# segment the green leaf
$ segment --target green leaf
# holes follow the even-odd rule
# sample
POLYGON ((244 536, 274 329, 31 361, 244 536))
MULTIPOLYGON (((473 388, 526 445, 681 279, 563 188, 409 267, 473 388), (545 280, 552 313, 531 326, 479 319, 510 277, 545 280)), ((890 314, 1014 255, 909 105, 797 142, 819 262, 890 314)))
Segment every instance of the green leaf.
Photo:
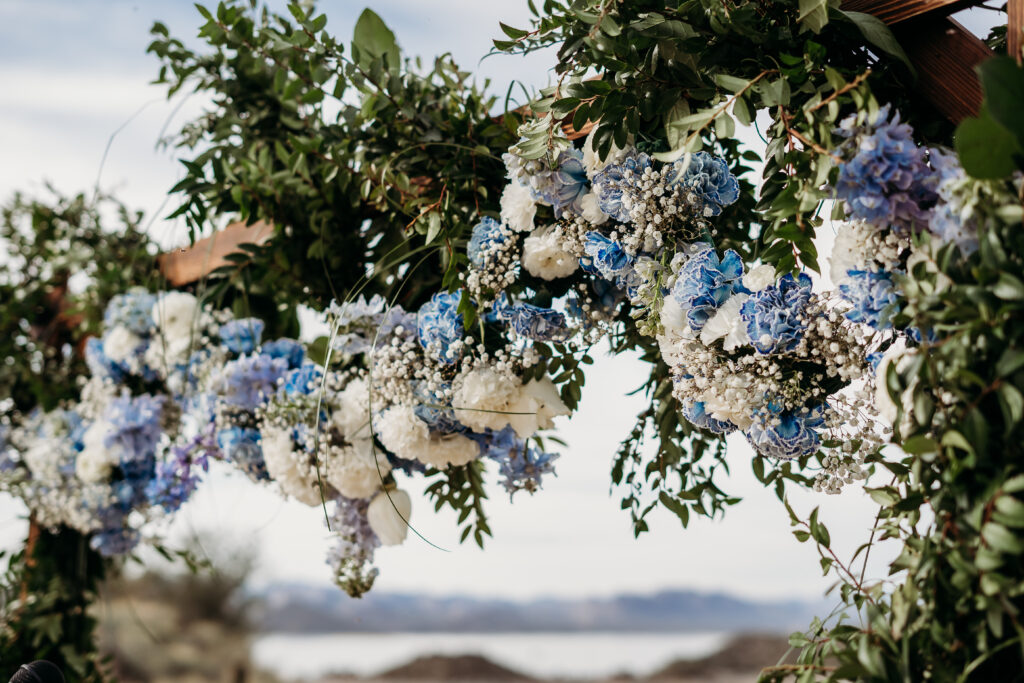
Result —
POLYGON ((671 149, 677 149, 681 147, 690 131, 690 126, 684 122, 691 112, 688 102, 685 98, 680 98, 665 115, 665 122, 666 138, 671 149))
POLYGON ((1001 56, 986 61, 977 67, 985 95, 985 103, 991 118, 1015 136, 1020 144, 1024 145, 1024 89, 1024 71, 1011 57, 1001 56))
POLYGON ((507 36, 513 40, 517 40, 524 37, 529 34, 529 32, 521 29, 517 29, 502 22, 498 22, 501 29, 505 34, 507 36))
POLYGON ((1020 300, 1024 299, 1024 283, 1014 276, 1006 272, 1002 272, 992 292, 999 298, 1006 300, 1020 300))
POLYGON ((916 71, 902 47, 889 27, 879 19, 871 14, 849 11, 841 11, 840 13, 854 23, 868 43, 883 52, 898 59, 906 65, 911 72, 916 74, 916 71))
POLYGON ((819 33, 828 22, 828 0, 799 0, 799 11, 798 22, 815 33, 819 33))
POLYGON ((1003 178, 1011 174, 1017 167, 1013 156, 1022 152, 1014 135, 992 118, 984 106, 979 117, 964 119, 955 132, 954 145, 962 165, 967 173, 976 178, 985 179, 1003 178))
POLYGON ((1024 552, 1024 542, 1015 534, 1004 526, 995 523, 989 522, 982 527, 981 534, 982 538, 989 546, 998 551, 1010 554, 1018 555, 1024 552))
POLYGON ((400 65, 400 51, 393 33, 376 13, 368 8, 361 13, 355 25, 352 44, 362 52, 374 58, 385 57, 389 66, 396 67, 400 65))

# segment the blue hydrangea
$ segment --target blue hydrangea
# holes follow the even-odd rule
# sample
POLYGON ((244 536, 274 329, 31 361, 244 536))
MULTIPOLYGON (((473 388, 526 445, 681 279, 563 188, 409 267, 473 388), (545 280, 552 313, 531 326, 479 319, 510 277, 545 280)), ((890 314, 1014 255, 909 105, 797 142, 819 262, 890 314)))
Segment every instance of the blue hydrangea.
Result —
POLYGON ((454 363, 458 358, 458 354, 450 348, 455 341, 464 338, 464 322, 462 314, 457 311, 463 294, 459 291, 454 293, 442 292, 436 294, 420 308, 417 319, 417 331, 420 344, 425 349, 436 343, 439 348, 439 359, 446 363, 454 363))
POLYGON ((521 302, 511 303, 503 291, 495 301, 494 308, 494 315, 496 319, 507 323, 520 336, 537 341, 558 341, 566 339, 570 334, 564 314, 549 308, 544 308, 521 302))
POLYGON ((510 232, 497 221, 489 217, 484 217, 473 229, 467 250, 469 259, 472 265, 478 268, 483 268, 485 264, 485 255, 506 242, 510 237, 510 232))
POLYGON ((227 363, 220 378, 218 389, 218 393, 226 405, 252 412, 277 390, 278 381, 288 372, 288 364, 283 358, 274 358, 261 354, 254 354, 238 358, 227 363))
POLYGON ((695 402, 691 404, 684 404, 681 411, 684 417, 695 426, 717 434, 725 434, 733 431, 737 428, 731 422, 718 420, 711 417, 706 413, 704 402, 695 402))
POLYGON ((105 527, 91 536, 90 541, 90 547, 105 557, 114 557, 126 555, 136 547, 141 539, 139 532, 125 525, 123 513, 118 518, 117 522, 105 527))
POLYGON ((731 205, 739 198, 739 181, 730 171, 728 164, 722 159, 705 152, 699 152, 691 156, 689 165, 681 172, 686 161, 679 160, 665 168, 664 176, 669 185, 682 185, 699 196, 704 204, 706 215, 717 216, 721 214, 724 207, 731 205))
POLYGON ((279 358, 284 359, 290 369, 298 368, 302 363, 305 357, 305 353, 302 344, 296 340, 285 338, 281 338, 263 344, 261 350, 263 354, 272 358, 279 358))
POLYGON ((106 307, 104 315, 104 326, 108 330, 116 326, 124 326, 137 335, 144 336, 148 335, 155 326, 152 316, 152 311, 156 301, 155 295, 142 289, 135 288, 125 293, 113 296, 106 307))
POLYGON ((865 323, 877 330, 892 328, 891 318, 896 309, 899 296, 898 288, 889 273, 877 271, 850 270, 846 281, 839 286, 842 297, 853 305, 853 309, 846 313, 846 317, 853 322, 865 323))
POLYGON ((216 441, 226 460, 236 465, 251 478, 258 481, 269 479, 260 443, 261 439, 260 432, 255 429, 239 427, 230 427, 217 432, 216 441))
POLYGON ((284 377, 282 388, 286 395, 311 395, 320 389, 322 381, 323 374, 318 365, 310 362, 288 372, 284 377))
POLYGON ((837 196, 845 202, 848 214, 886 230, 891 226, 899 230, 924 230, 929 226, 931 208, 939 196, 935 193, 938 177, 926 162, 926 152, 914 142, 912 127, 901 122, 897 111, 889 121, 890 110, 887 105, 879 111, 872 124, 857 128, 853 117, 844 121, 837 133, 850 139, 840 149, 844 160, 839 166, 839 176, 836 185, 837 196))
POLYGON ((798 318, 803 315, 811 296, 811 279, 805 274, 801 272, 795 280, 791 274, 784 275, 777 283, 752 294, 743 305, 741 309, 741 316, 747 324, 747 332, 755 347, 761 353, 766 354, 786 352, 796 347, 804 332, 806 324, 798 318))
POLYGON ((581 265, 590 272, 596 271, 600 276, 609 281, 616 282, 627 276, 632 269, 634 260, 625 250, 621 244, 604 236, 599 232, 591 231, 585 234, 583 248, 590 261, 581 260, 581 265))
POLYGON ((806 411, 780 411, 770 410, 765 414, 759 416, 745 433, 750 442, 760 454, 769 457, 786 460, 814 454, 820 446, 820 436, 816 429, 824 423, 821 408, 806 411), (773 424, 776 418, 779 424, 773 424))
POLYGON ((672 295, 686 313, 688 322, 692 330, 699 331, 720 306, 737 291, 743 291, 741 280, 743 273, 742 261, 737 252, 728 249, 720 260, 715 249, 710 248, 699 252, 686 261, 678 274, 677 281, 672 291, 672 295))
POLYGON ((973 218, 964 219, 961 214, 963 200, 960 194, 963 190, 966 175, 956 155, 946 153, 933 147, 930 151, 931 163, 938 175, 938 192, 940 201, 931 214, 929 231, 943 243, 955 243, 966 256, 978 250, 977 223, 973 218))
POLYGON ((259 346, 264 328, 264 321, 254 318, 244 318, 230 321, 221 326, 219 334, 222 343, 232 354, 246 354, 251 353, 259 346))
POLYGON ((146 394, 134 397, 123 396, 112 399, 105 413, 105 418, 111 426, 106 435, 104 443, 106 447, 116 449, 120 454, 123 468, 134 462, 140 461, 153 457, 162 434, 162 420, 165 397, 146 394))
POLYGON ((594 176, 593 187, 598 199, 601 210, 617 221, 623 223, 629 222, 630 218, 629 210, 623 202, 624 195, 629 194, 645 170, 651 167, 651 159, 646 154, 634 152, 628 155, 620 164, 608 164, 594 176))

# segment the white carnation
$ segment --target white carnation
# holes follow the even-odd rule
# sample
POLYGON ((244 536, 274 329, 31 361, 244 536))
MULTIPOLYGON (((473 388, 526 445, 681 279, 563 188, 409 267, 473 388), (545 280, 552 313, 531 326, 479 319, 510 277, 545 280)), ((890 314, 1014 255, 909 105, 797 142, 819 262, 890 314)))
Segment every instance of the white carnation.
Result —
POLYGON ((430 438, 430 432, 427 424, 415 414, 413 407, 401 404, 390 407, 374 419, 376 434, 385 448, 398 457, 406 459, 416 459, 416 453, 422 448, 422 444, 430 438))
POLYGON ((299 459, 307 456, 295 452, 290 430, 269 425, 265 425, 262 431, 261 446, 269 477, 278 483, 282 492, 309 506, 321 505, 322 496, 315 474, 315 469, 301 466, 299 459))
POLYGON ((325 478, 339 493, 348 498, 369 498, 381 487, 382 478, 390 472, 391 466, 384 452, 375 448, 372 439, 360 439, 342 449, 332 448, 324 469, 325 478))
POLYGON ((562 400, 555 385, 546 375, 540 380, 532 380, 521 387, 518 408, 526 408, 516 412, 531 412, 531 415, 513 415, 512 424, 521 438, 527 438, 539 429, 549 429, 553 427, 553 418, 572 414, 562 400))
POLYGON ((514 180, 505 187, 500 200, 501 209, 500 214, 501 222, 515 231, 526 232, 533 230, 536 211, 536 203, 530 193, 529 188, 514 180))
POLYGON ((551 280, 572 275, 579 267, 578 259, 564 249, 557 235, 552 226, 537 228, 524 242, 521 263, 524 269, 530 274, 545 280, 551 280))
POLYGON ((625 149, 619 148, 613 143, 605 160, 600 160, 593 146, 596 131, 596 127, 588 134, 583 147, 583 164, 587 174, 591 179, 597 173, 602 170, 608 165, 621 163, 629 153, 629 148, 625 149))
POLYGON ((829 259, 830 265, 830 278, 835 286, 845 283, 848 278, 848 270, 864 270, 868 261, 871 257, 868 244, 870 235, 869 230, 864 224, 851 222, 841 222, 838 227, 829 259))
POLYGON ((347 386, 338 395, 339 406, 333 411, 331 418, 333 425, 339 429, 348 441, 371 438, 370 421, 370 401, 368 383, 363 377, 357 377, 349 382, 347 386))
POLYGON ((370 527, 378 537, 382 545, 387 546, 399 545, 404 541, 407 535, 411 513, 411 501, 408 493, 399 489, 380 492, 372 501, 367 508, 367 521, 370 527))
POLYGON ((730 352, 739 346, 751 343, 747 330, 747 325, 740 313, 744 302, 748 299, 749 295, 740 293, 734 295, 721 305, 713 316, 707 321, 702 329, 700 337, 702 343, 707 346, 719 339, 723 339, 723 349, 730 352))
POLYGON ((131 357, 142 343, 142 339, 126 327, 119 325, 109 330, 103 338, 103 353, 114 362, 123 363, 131 357))
POLYGON ((423 463, 439 469, 444 469, 449 466, 459 466, 464 465, 476 459, 480 453, 480 447, 475 441, 461 434, 448 434, 444 435, 432 433, 425 441, 421 442, 415 451, 415 459, 423 463))
POLYGON ((458 421, 476 432, 483 432, 487 429, 499 431, 510 423, 512 407, 520 398, 520 382, 487 367, 475 369, 457 378, 452 402, 458 421))
POLYGON ((479 454, 479 447, 473 440, 458 434, 443 435, 431 433, 427 424, 416 415, 413 407, 406 405, 396 405, 386 410, 375 421, 377 434, 382 444, 390 451, 401 458, 415 460, 437 468, 444 468, 450 465, 463 465, 475 459, 479 454))
POLYGON ((755 267, 746 273, 742 278, 742 283, 744 287, 752 292, 758 292, 775 283, 775 268, 770 265, 764 264, 755 267))
POLYGON ((605 223, 610 217, 603 212, 600 206, 600 201, 596 193, 592 191, 585 195, 581 200, 581 204, 582 210, 581 214, 582 218, 592 225, 599 225, 605 223))
POLYGON ((160 295, 152 310, 152 316, 158 329, 167 338, 172 339, 184 337, 189 339, 199 310, 198 300, 192 295, 184 292, 170 291, 160 295))

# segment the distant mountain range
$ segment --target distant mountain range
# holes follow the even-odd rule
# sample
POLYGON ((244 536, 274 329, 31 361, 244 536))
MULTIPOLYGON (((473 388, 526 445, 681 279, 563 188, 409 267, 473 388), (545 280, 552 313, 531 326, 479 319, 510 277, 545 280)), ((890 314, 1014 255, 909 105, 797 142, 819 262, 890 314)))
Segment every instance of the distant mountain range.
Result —
POLYGON ((807 627, 820 605, 798 601, 754 602, 719 593, 706 593, 684 590, 663 591, 651 594, 625 594, 607 598, 581 599, 540 599, 525 601, 474 598, 461 596, 437 597, 392 593, 372 593, 361 599, 352 599, 336 588, 277 584, 261 592, 259 609, 254 621, 263 632, 318 633, 349 632, 551 632, 614 631, 671 632, 700 630, 786 632, 807 627))

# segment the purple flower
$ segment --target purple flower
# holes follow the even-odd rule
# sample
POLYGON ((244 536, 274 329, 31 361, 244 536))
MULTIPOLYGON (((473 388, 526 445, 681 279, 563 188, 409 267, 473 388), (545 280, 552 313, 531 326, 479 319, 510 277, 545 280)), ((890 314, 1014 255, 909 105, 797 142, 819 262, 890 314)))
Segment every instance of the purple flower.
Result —
POLYGON ((288 368, 288 364, 283 358, 274 358, 260 353, 237 358, 227 363, 218 382, 217 391, 222 400, 230 406, 252 412, 277 390, 278 381, 284 376, 288 368))

